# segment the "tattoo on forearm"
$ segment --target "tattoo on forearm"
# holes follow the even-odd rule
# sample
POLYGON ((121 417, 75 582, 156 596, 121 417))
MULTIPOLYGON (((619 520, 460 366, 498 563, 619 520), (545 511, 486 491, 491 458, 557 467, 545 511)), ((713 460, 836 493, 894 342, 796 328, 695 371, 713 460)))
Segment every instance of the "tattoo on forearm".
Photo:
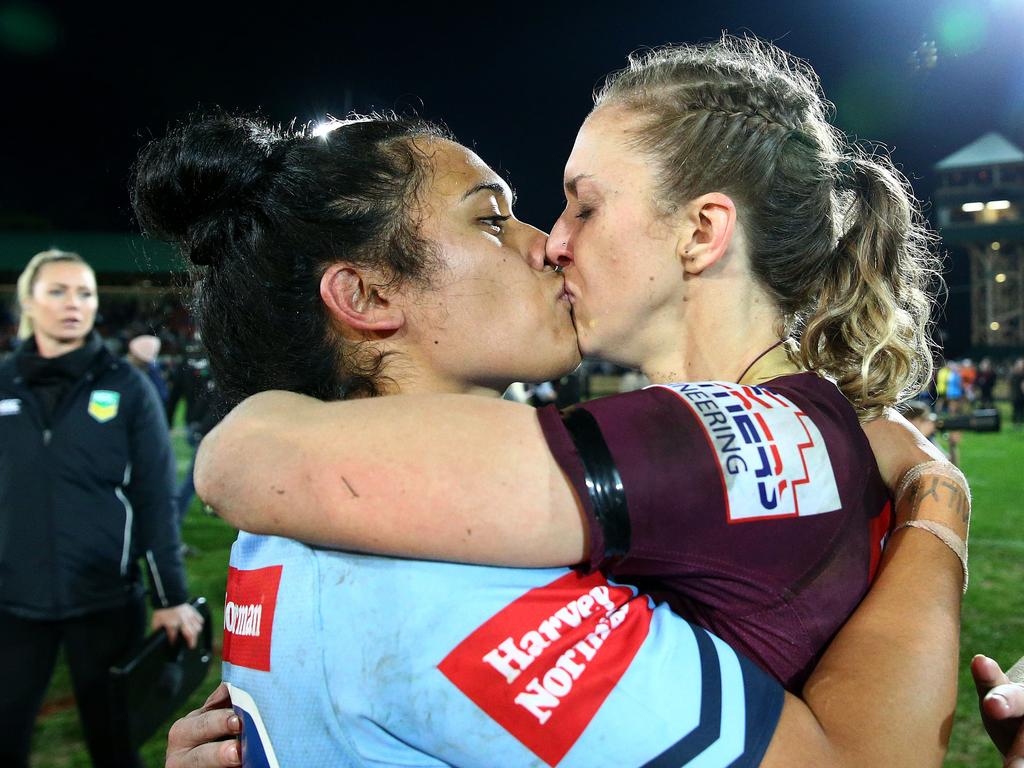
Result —
POLYGON ((970 517, 969 503, 960 486, 953 482, 941 477, 926 477, 921 480, 914 496, 913 506, 910 519, 918 519, 925 499, 932 498, 936 504, 943 505, 943 500, 940 495, 941 491, 946 490, 946 508, 958 515, 962 522, 967 523, 970 517))
POLYGON ((932 497, 938 503, 940 500, 937 492, 940 485, 940 478, 926 477, 921 482, 918 487, 915 497, 915 504, 914 508, 915 516, 925 498, 932 497))

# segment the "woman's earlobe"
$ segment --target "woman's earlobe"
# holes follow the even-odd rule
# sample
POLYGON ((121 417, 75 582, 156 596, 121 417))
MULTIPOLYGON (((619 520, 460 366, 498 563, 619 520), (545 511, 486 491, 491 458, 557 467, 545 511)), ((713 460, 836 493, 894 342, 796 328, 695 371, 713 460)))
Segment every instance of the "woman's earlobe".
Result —
POLYGON ((727 252, 732 239, 736 221, 736 212, 735 205, 731 198, 721 193, 709 193, 698 198, 690 204, 694 207, 692 230, 685 239, 681 239, 679 251, 685 271, 690 274, 699 274, 721 260, 727 252))
POLYGON ((688 274, 700 274, 717 260, 706 246, 699 245, 691 249, 683 249, 681 256, 683 269, 688 274))

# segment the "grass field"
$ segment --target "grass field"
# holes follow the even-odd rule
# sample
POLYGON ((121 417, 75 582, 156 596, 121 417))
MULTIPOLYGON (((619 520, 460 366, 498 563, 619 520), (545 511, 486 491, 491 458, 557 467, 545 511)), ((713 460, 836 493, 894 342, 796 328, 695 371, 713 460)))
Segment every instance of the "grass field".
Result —
MULTIPOLYGON (((1000 435, 963 435, 962 462, 975 494, 971 547, 971 584, 963 610, 961 692, 947 765, 951 768, 997 768, 1002 764, 981 728, 975 709, 975 697, 966 664, 975 652, 985 652, 1008 666, 1024 652, 1024 513, 1024 433, 1013 433, 1006 427, 1000 435)), ((194 502, 185 521, 184 539, 200 553, 186 561, 191 592, 209 598, 215 621, 215 646, 219 654, 222 613, 228 555, 234 532, 225 523, 202 513, 198 502, 194 502)), ((32 765, 38 768, 89 767, 89 761, 82 742, 66 669, 59 667, 36 728, 32 765)), ((144 748, 145 763, 153 768, 163 765, 164 735, 158 734, 144 748)), ((182 712, 199 706, 219 678, 219 655, 208 678, 182 712)), ((176 442, 180 467, 183 471, 187 449, 179 438, 176 442)))

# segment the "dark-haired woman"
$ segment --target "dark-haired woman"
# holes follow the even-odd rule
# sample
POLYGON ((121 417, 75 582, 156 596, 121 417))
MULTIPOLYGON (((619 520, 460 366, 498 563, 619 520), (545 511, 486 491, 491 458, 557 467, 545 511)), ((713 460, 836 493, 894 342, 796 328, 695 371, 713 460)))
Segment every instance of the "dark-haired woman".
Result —
POLYGON ((172 504, 173 458, 162 410, 153 386, 135 368, 109 354, 93 327, 98 305, 95 274, 78 254, 51 249, 31 258, 18 282, 22 345, 0 367, 0 724, 0 766, 28 766, 33 725, 62 647, 65 654, 86 742, 94 766, 141 766, 137 753, 124 750, 109 713, 108 669, 142 640, 146 617, 137 559, 145 557, 152 575, 153 628, 163 627, 173 639, 180 632, 194 645, 203 618, 188 604, 172 504))
MULTIPOLYGON (((242 406, 211 439, 229 492, 252 465, 265 468, 257 489, 287 502, 297 517, 330 500, 336 482, 363 508, 362 545, 372 550, 376 519, 388 536, 396 514, 410 507, 403 535, 442 552, 434 523, 417 516, 420 504, 457 526, 459 544, 480 535, 475 506, 494 504, 500 514, 530 514, 533 507, 579 511, 577 496, 544 446, 544 431, 528 409, 467 393, 495 396, 512 379, 548 379, 577 361, 560 275, 543 270, 540 233, 512 218, 507 186, 470 152, 418 125, 384 120, 341 125, 323 136, 280 135, 252 123, 227 119, 188 127, 148 147, 139 161, 134 205, 146 230, 178 241, 194 260, 206 266, 198 285, 200 322, 220 323, 223 335, 204 331, 216 375, 235 398, 274 385, 335 399, 344 394, 404 394, 346 403, 347 424, 332 437, 308 424, 312 402, 295 395, 269 395, 242 406), (265 431, 282 400, 301 428, 282 431, 291 449, 281 453, 279 436, 265 431), (246 361, 262 354, 285 365, 255 368, 246 361), (479 451, 481 425, 497 450, 479 451), (437 464, 434 446, 461 470, 437 464), (323 481, 304 470, 311 465, 331 476, 323 481), (379 406, 390 404, 382 433, 379 406), (453 446, 448 431, 468 441, 453 446)), ((251 752, 273 750, 281 764, 483 764, 633 765, 648 762, 754 765, 763 764, 869 764, 896 747, 883 736, 896 721, 914 738, 937 731, 950 695, 961 565, 941 542, 900 532, 875 592, 820 666, 808 707, 789 696, 777 727, 782 690, 720 641, 597 573, 499 569, 328 552, 287 539, 242 535, 233 550, 226 617, 225 671, 251 752), (891 628, 897 615, 905 622, 932 623, 929 637, 911 639, 891 628), (936 694, 925 706, 908 705, 910 683, 927 684, 936 694), (871 676, 858 671, 864 654, 883 656, 871 676), (842 717, 829 709, 832 696, 844 699, 842 717)), ((880 454, 890 481, 917 451, 900 428, 879 428, 891 442, 880 454)), ((953 485, 938 496, 917 499, 916 512, 937 517, 960 492, 953 485)), ((927 763, 940 749, 916 745, 905 764, 927 763)), ((966 534, 966 520, 950 518, 956 536, 966 534)))

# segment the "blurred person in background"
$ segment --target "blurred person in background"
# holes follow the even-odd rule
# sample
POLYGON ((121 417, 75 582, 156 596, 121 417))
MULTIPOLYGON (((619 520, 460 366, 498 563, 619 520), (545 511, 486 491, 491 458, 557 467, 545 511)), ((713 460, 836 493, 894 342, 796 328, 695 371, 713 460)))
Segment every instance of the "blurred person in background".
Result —
POLYGON ((977 396, 976 386, 977 374, 977 370, 970 358, 966 358, 961 362, 960 372, 962 389, 966 408, 970 410, 977 396))
MULTIPOLYGON (((176 490, 175 499, 179 532, 195 494, 193 478, 196 450, 203 437, 216 425, 223 414, 223 408, 212 377, 207 354, 198 335, 186 346, 186 354, 173 376, 170 393, 166 403, 167 423, 172 426, 179 401, 184 401, 184 418, 187 440, 192 452, 190 463, 176 490)), ((190 553, 191 549, 183 544, 183 552, 190 553)))
POLYGON ((1024 425, 1024 358, 1018 358, 1013 365, 1009 379, 1010 389, 1010 395, 1013 411, 1013 415, 1012 419, 1014 428, 1020 430, 1024 425))
POLYGON ((162 404, 166 405, 169 394, 166 382, 161 372, 157 361, 161 346, 160 338, 150 335, 142 335, 134 338, 129 342, 127 358, 129 362, 145 374, 148 380, 153 384, 162 404))
POLYGON ((995 407, 993 393, 997 378, 997 374, 990 358, 984 358, 980 363, 977 375, 976 384, 979 400, 979 407, 984 408, 991 408, 995 407))
POLYGON ((141 766, 139 755, 119 750, 110 720, 107 681, 110 666, 141 643, 147 618, 137 559, 145 556, 151 575, 153 610, 151 627, 164 629, 173 641, 180 633, 194 646, 203 618, 189 605, 172 506, 173 457, 157 394, 136 369, 113 356, 93 329, 98 303, 94 271, 78 254, 53 250, 33 256, 18 281, 21 345, 0 367, 0 678, 1 766, 28 766, 32 730, 62 645, 66 656, 86 742, 94 766, 141 766))
POLYGON ((957 415, 961 409, 961 402, 964 396, 963 383, 960 364, 955 362, 948 363, 949 371, 946 381, 946 395, 945 399, 946 411, 949 415, 957 415))
POLYGON ((11 310, 5 306, 0 306, 0 361, 11 350, 16 339, 16 330, 17 324, 14 316, 11 310))
POLYGON ((935 396, 936 410, 944 413, 947 409, 947 391, 948 383, 951 373, 951 369, 948 361, 943 361, 943 365, 935 372, 935 396))

